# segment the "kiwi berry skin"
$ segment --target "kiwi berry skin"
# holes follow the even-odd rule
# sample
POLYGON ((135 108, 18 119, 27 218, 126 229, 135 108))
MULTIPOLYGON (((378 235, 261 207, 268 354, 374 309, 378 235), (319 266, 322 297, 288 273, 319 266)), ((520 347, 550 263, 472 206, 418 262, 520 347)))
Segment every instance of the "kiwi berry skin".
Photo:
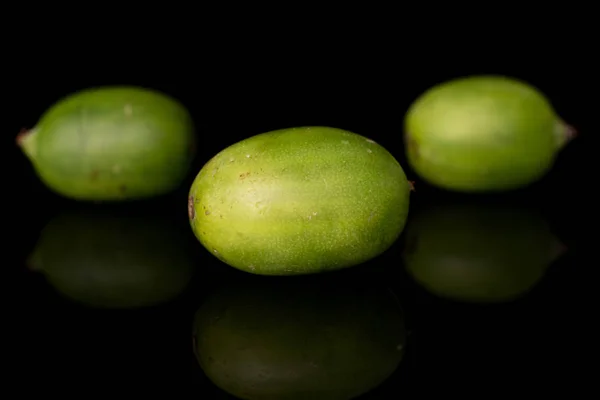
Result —
POLYGON ((408 163, 415 173, 430 184, 448 190, 462 192, 494 192, 512 190, 527 186, 539 180, 547 174, 553 166, 557 156, 564 147, 576 134, 575 130, 561 119, 546 97, 541 91, 527 83, 513 78, 494 75, 482 75, 455 79, 433 86, 414 101, 405 115, 404 126, 405 151, 408 163))
POLYGON ((35 173, 41 182, 51 191, 66 198, 78 201, 101 202, 121 202, 153 198, 167 194, 178 189, 186 177, 195 156, 196 137, 193 119, 189 111, 176 99, 164 93, 151 89, 132 86, 104 86, 85 89, 71 94, 57 101, 43 113, 34 127, 23 131, 16 138, 17 144, 32 165, 35 173))

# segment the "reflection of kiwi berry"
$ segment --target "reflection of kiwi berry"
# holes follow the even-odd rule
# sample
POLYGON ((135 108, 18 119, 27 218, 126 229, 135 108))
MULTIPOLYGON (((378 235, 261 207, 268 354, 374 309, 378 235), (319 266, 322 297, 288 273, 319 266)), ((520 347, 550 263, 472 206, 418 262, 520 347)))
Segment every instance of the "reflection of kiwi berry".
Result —
POLYGON ((560 119, 543 93, 525 82, 503 76, 474 76, 448 81, 431 88, 414 101, 406 114, 404 131, 405 147, 408 163, 415 172, 431 184, 450 190, 469 192, 499 191, 519 188, 537 181, 550 170, 558 153, 575 136, 575 130, 560 119))
POLYGON ((181 230, 174 227, 171 219, 144 215, 140 216, 121 216, 104 213, 69 212, 56 217, 42 230, 40 238, 28 262, 30 268, 43 274, 56 291, 73 301, 89 306, 103 308, 134 308, 154 305, 172 300, 185 290, 192 277, 194 266, 186 248, 186 237, 181 230))
POLYGON ((408 272, 419 284, 432 293, 442 297, 461 301, 490 302, 507 301, 517 298, 529 291, 540 281, 549 265, 564 249, 561 243, 554 237, 545 221, 536 214, 527 210, 499 206, 467 205, 440 205, 415 212, 407 226, 405 246, 403 252, 404 263, 408 272))
POLYGON ((307 400, 351 399, 374 389, 393 373, 403 358, 406 335, 402 312, 395 297, 384 288, 367 284, 347 284, 338 280, 327 283, 314 282, 307 287, 306 282, 294 282, 251 277, 249 282, 228 282, 209 297, 195 315, 194 342, 196 356, 207 377, 218 387, 240 399, 307 400))

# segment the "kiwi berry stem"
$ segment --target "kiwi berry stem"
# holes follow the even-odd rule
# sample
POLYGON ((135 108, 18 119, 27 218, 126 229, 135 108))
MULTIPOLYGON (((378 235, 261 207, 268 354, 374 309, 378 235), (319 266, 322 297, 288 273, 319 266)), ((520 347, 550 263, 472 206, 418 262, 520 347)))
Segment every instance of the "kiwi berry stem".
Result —
POLYGON ((569 141, 573 139, 578 135, 578 131, 572 126, 567 124, 564 125, 565 133, 565 135, 569 141))
POLYGON ((561 120, 559 121, 557 129, 558 133, 558 149, 562 148, 574 139, 578 134, 577 130, 572 126, 561 120))
POLYGON ((23 127, 16 137, 16 142, 17 146, 21 147, 22 145, 22 143, 25 139, 29 132, 29 130, 23 127))
POLYGON ((37 129, 26 130, 28 129, 22 129, 20 133, 17 135, 16 140, 17 145, 21 148, 25 155, 31 160, 35 157, 36 149, 36 143, 37 129))

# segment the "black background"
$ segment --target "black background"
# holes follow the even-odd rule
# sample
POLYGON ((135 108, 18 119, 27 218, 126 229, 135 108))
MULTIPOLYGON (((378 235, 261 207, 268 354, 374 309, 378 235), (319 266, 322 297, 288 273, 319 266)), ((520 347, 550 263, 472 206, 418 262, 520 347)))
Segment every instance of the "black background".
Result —
POLYGON ((593 364, 586 339, 591 295, 587 292, 594 260, 584 258, 584 239, 594 228, 591 224, 593 144, 592 105, 586 97, 596 78, 585 69, 583 59, 566 44, 552 43, 552 51, 532 45, 516 50, 510 46, 486 45, 465 42, 400 51, 400 44, 378 45, 378 38, 370 38, 357 51, 351 39, 341 52, 337 41, 317 50, 283 43, 268 50, 258 49, 259 41, 232 48, 224 45, 209 53, 204 44, 185 56, 158 53, 143 59, 102 55, 58 63, 45 56, 45 67, 23 63, 5 85, 9 102, 3 124, 8 201, 12 204, 4 211, 7 242, 4 284, 10 318, 6 329, 13 339, 6 344, 16 356, 9 369, 22 390, 56 394, 129 391, 139 394, 166 392, 170 397, 225 398, 202 374, 192 353, 190 317, 209 288, 232 273, 194 242, 199 271, 192 286, 179 300, 151 310, 108 312, 88 310, 60 298, 41 277, 27 270, 23 261, 35 245, 40 229, 58 212, 75 206, 70 202, 50 193, 36 178, 30 165, 13 142, 20 129, 33 127, 42 113, 59 98, 86 87, 108 84, 130 84, 155 88, 179 99, 194 115, 200 140, 194 167, 183 189, 163 199, 132 206, 172 214, 186 230, 186 196, 189 185, 204 163, 223 148, 254 134, 291 126, 322 125, 343 128, 370 137, 385 147, 402 163, 410 179, 417 181, 411 207, 458 197, 427 186, 406 166, 401 138, 403 116, 410 103, 428 87, 454 77, 484 73, 510 75, 527 81, 545 92, 561 116, 578 130, 579 136, 562 152, 549 176, 530 188, 498 198, 530 204, 540 209, 569 251, 551 269, 532 295, 511 304, 492 306, 465 306, 437 299, 409 281, 398 258, 401 242, 373 263, 382 266, 406 308, 408 325, 411 330, 406 357, 398 371, 367 398, 392 398, 403 395, 444 394, 485 396, 497 392, 574 390, 586 383, 584 363, 593 364))

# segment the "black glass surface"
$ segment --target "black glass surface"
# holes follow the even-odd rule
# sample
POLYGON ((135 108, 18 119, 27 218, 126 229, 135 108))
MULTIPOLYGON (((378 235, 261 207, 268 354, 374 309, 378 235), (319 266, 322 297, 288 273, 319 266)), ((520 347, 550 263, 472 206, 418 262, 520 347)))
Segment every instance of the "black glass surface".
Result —
MULTIPOLYGON (((189 177, 178 191, 157 199, 121 204, 80 204, 54 194, 41 184, 28 161, 14 145, 6 173, 11 176, 10 207, 5 209, 5 278, 8 332, 13 336, 7 345, 17 356, 10 367, 24 392, 43 387, 46 394, 87 396, 91 393, 168 394, 169 398, 227 399, 232 398, 305 399, 332 398, 389 399, 438 394, 486 398, 495 393, 563 389, 582 384, 581 359, 586 359, 590 272, 595 260, 584 258, 583 241, 591 229, 589 166, 591 143, 584 102, 575 90, 585 79, 571 73, 549 77, 532 72, 497 71, 527 80, 544 90, 562 117, 576 128, 580 135, 561 152, 551 172, 539 182, 522 190, 496 195, 460 195, 437 189, 420 180, 407 166, 401 136, 403 115, 414 98, 435 83, 457 76, 482 72, 465 70, 392 79, 391 71, 357 80, 328 71, 327 76, 274 78, 264 71, 261 80, 244 75, 218 85, 139 82, 133 79, 122 82, 155 88, 180 99, 192 113, 198 128, 198 152, 189 177), (357 267, 333 273, 298 277, 264 277, 247 274, 224 264, 202 247, 191 231, 186 207, 189 186, 203 164, 219 151, 244 138, 275 129, 308 125, 323 125, 343 128, 369 137, 389 149, 415 183, 407 226, 398 241, 384 254, 357 267), (265 397, 247 397, 260 392, 265 397)), ((34 125, 42 112, 59 98, 82 88, 116 82, 109 80, 60 83, 24 88, 19 93, 37 93, 13 97, 15 112, 4 126, 4 135, 34 125)))

